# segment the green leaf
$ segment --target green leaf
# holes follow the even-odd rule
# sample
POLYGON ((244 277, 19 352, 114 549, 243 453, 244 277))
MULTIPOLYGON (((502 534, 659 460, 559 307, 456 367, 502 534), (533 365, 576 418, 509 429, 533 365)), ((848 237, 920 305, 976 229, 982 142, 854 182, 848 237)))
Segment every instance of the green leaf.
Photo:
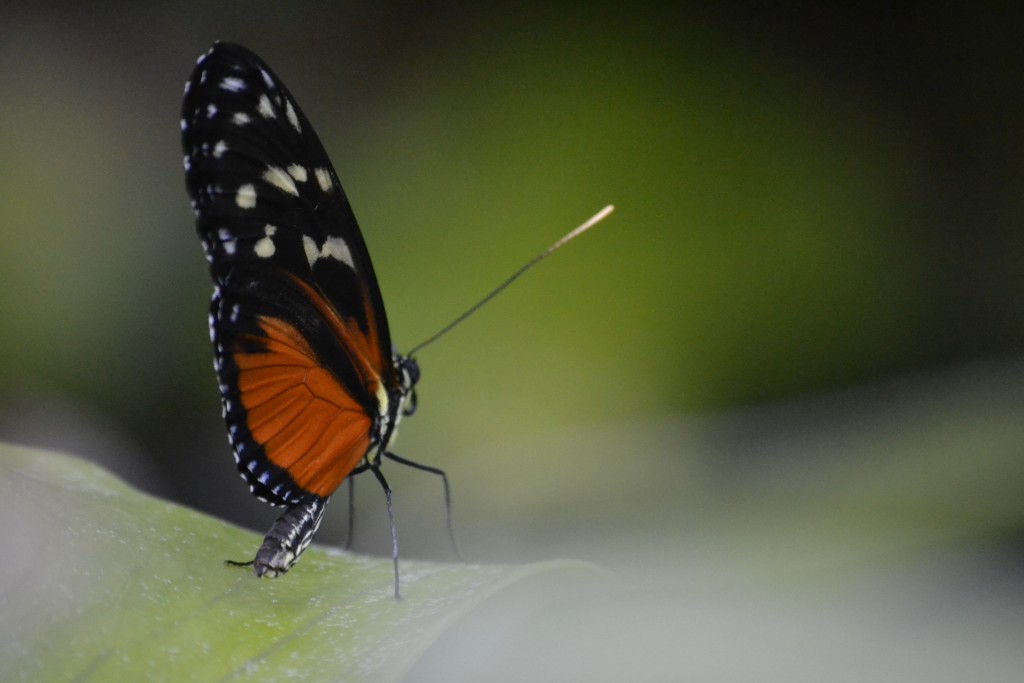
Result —
POLYGON ((224 565, 222 559, 251 556, 262 537, 199 513, 138 492, 95 465, 71 457, 0 444, 0 517, 3 521, 3 561, 0 565, 0 680, 229 680, 376 681, 400 679, 447 627, 507 586, 535 577, 584 566, 570 561, 518 566, 489 566, 402 561, 402 600, 394 600, 391 561, 312 547, 293 570, 279 579, 256 579, 250 571, 224 565))

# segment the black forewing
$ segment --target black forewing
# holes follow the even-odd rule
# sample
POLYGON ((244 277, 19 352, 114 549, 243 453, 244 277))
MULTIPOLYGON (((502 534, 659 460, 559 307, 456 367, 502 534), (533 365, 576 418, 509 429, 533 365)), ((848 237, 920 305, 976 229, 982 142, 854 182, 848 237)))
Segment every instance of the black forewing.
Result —
MULTIPOLYGON (((216 285, 224 286, 233 268, 281 269, 316 286, 343 319, 354 320, 365 336, 376 340, 376 368, 387 385, 394 384, 390 336, 382 300, 370 258, 351 207, 320 140, 290 92, 259 57, 241 46, 220 42, 200 59, 186 87, 182 118, 187 187, 197 215, 197 227, 208 256, 212 276, 216 285), (259 251, 270 225, 274 255, 259 251)), ((324 357, 324 364, 329 367, 345 361, 324 357)), ((353 396, 366 391, 365 387, 351 386, 353 396)), ((339 379, 349 373, 338 367, 339 379)))

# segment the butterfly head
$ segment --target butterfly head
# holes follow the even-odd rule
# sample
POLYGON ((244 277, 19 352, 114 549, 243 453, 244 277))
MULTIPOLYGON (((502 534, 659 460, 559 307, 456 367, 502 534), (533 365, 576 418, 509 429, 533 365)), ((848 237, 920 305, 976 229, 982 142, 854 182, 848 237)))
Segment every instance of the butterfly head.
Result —
POLYGON ((397 436, 399 424, 403 417, 413 415, 417 406, 415 386, 419 379, 420 373, 418 365, 412 357, 396 353, 392 355, 393 373, 386 385, 379 385, 378 394, 378 412, 373 424, 370 447, 363 459, 366 466, 373 467, 387 451, 397 436))

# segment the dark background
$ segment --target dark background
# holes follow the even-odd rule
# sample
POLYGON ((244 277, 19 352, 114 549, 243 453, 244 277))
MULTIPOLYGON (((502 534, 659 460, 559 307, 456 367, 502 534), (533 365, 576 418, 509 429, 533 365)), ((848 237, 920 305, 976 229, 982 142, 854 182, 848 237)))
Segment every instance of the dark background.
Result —
MULTIPOLYGON (((836 564, 956 548, 996 548, 1017 572, 1022 525, 1024 332, 1024 150, 1021 7, 988 12, 939 2, 872 11, 845 5, 676 4, 168 3, 7 3, 0 11, 0 274, 0 436, 97 459, 142 489, 263 531, 276 513, 252 498, 234 471, 220 415, 205 320, 210 284, 184 189, 178 121, 182 88, 195 60, 216 38, 241 42, 259 53, 288 85, 319 132, 352 201, 375 262, 396 345, 405 350, 429 336, 550 242, 609 202, 618 206, 611 219, 535 271, 453 333, 421 354, 420 412, 403 426, 396 453, 447 469, 454 485, 456 527, 471 559, 513 562, 565 554, 621 565, 663 565, 665 552, 691 558, 694 537, 738 548, 764 539, 762 524, 792 541, 813 522, 815 540, 843 553, 808 552, 805 542, 772 544, 773 566, 807 571, 807 557, 836 564)), ((404 555, 448 560, 440 486, 428 476, 389 466, 404 555)), ((374 481, 359 480, 356 550, 387 554, 386 516, 374 481)), ((336 503, 318 540, 337 543, 344 536, 344 506, 336 503)))

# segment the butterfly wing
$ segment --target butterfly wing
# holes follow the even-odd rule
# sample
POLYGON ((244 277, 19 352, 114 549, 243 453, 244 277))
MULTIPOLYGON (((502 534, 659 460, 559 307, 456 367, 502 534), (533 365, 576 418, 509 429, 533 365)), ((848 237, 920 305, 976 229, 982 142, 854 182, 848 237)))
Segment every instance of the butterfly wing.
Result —
POLYGON ((187 186, 215 286, 209 321, 225 418, 238 467, 256 495, 274 504, 290 504, 328 497, 371 448, 389 414, 389 399, 398 383, 391 355, 391 342, 381 296, 367 249, 350 206, 319 138, 287 89, 260 58, 241 46, 218 42, 199 60, 184 92, 182 127, 187 186))

